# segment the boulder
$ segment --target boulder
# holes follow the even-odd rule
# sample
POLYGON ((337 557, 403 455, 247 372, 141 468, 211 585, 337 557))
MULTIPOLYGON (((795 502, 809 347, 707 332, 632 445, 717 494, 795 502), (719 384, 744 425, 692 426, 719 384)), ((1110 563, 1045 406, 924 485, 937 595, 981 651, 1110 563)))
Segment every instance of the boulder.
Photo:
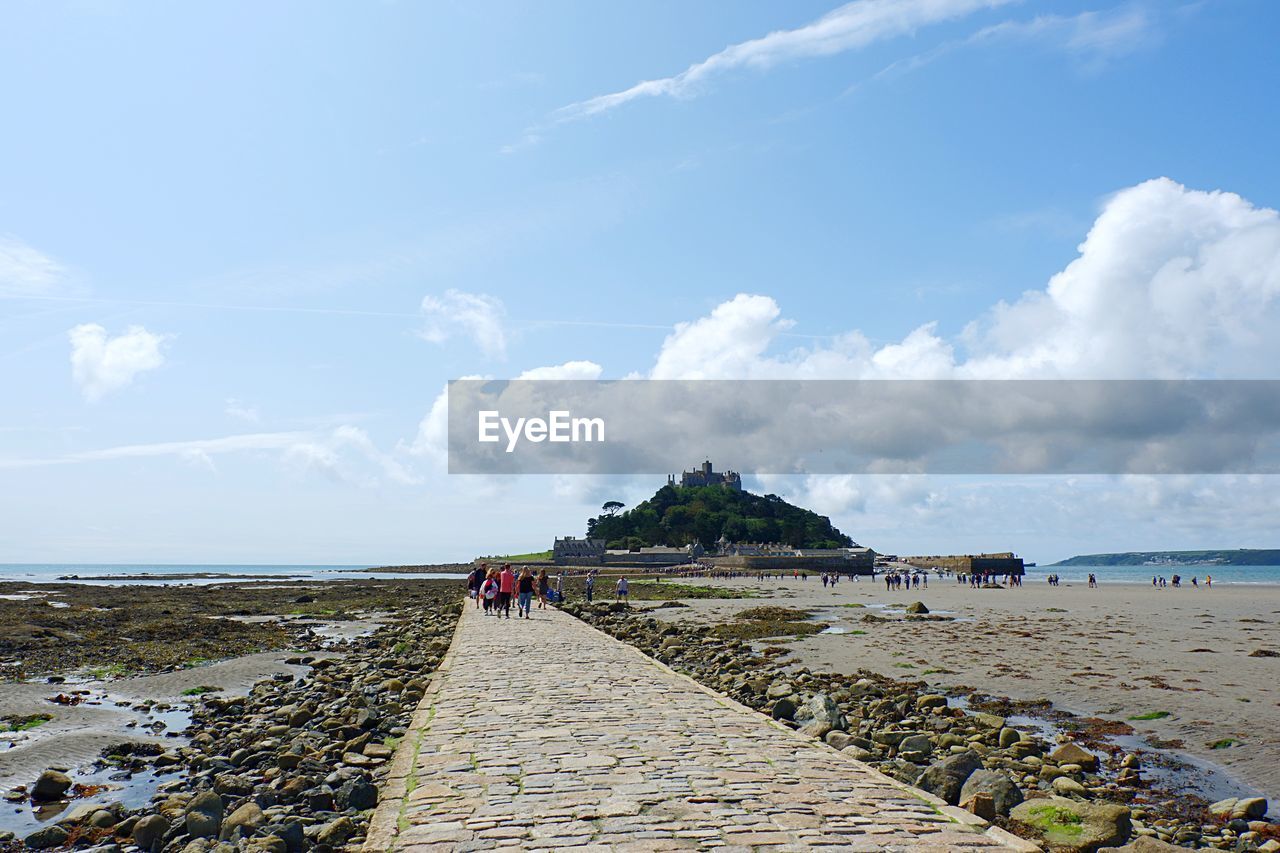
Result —
POLYGON ((185 811, 185 825, 187 833, 194 838, 217 838, 220 832, 224 810, 224 804, 222 798, 212 791, 205 790, 196 795, 188 804, 185 811))
POLYGON ((1268 800, 1263 797, 1250 797, 1237 800, 1230 814, 1231 819, 1258 820, 1264 818, 1268 810, 1268 800))
POLYGON ((843 750, 853 744, 853 737, 845 732, 832 730, 825 735, 824 739, 829 745, 838 750, 843 750))
POLYGON ((64 773, 51 769, 47 769, 39 776, 32 789, 32 796, 34 800, 47 801, 61 799, 72 785, 72 779, 64 773))
POLYGON ((1015 807, 1009 815, 1010 825, 1021 834, 1043 840, 1049 850, 1059 853, 1095 853, 1099 848, 1123 844, 1129 837, 1131 826, 1129 809, 1119 805, 1087 802, 1054 796, 1026 801, 1015 807))
POLYGON ((792 720, 797 710, 796 704, 792 698, 785 696, 776 700, 771 710, 771 717, 776 720, 792 720))
POLYGON ((966 751, 948 757, 929 766, 915 782, 918 787, 941 798, 950 805, 958 805, 963 786, 971 774, 982 768, 982 761, 973 751, 966 751))
POLYGON ((356 834, 358 830, 357 826, 350 818, 342 816, 322 826, 316 836, 316 840, 322 844, 326 844, 334 848, 339 847, 356 834))
POLYGON ((361 778, 350 779, 337 789, 335 793, 335 802, 340 809, 353 809, 361 811, 374 808, 378 801, 378 792, 375 786, 361 778))
POLYGON ((918 697, 915 702, 917 709, 923 710, 947 706, 947 700, 945 696, 938 694, 927 694, 918 697))
POLYGON ((1022 791, 1004 771, 979 769, 974 771, 965 782, 960 793, 960 799, 962 803, 981 793, 988 794, 991 798, 994 809, 997 814, 1006 815, 1017 805, 1023 801, 1022 791))
POLYGON ((824 693, 818 693, 811 697, 796 713, 796 719, 809 723, 816 723, 827 724, 829 730, 843 730, 847 728, 846 720, 835 701, 828 695, 824 693))
POLYGON ((927 614, 931 612, 924 603, 920 601, 916 601, 906 607, 905 612, 909 614, 927 614))
POLYGON ((934 746, 927 735, 917 734, 903 739, 898 746, 898 756, 904 760, 919 764, 928 760, 934 746))
POLYGON ((253 831, 263 826, 266 821, 261 808, 254 802, 250 801, 235 809, 222 823, 220 834, 221 839, 229 839, 237 828, 242 827, 246 830, 243 834, 247 836, 252 835, 253 831))
POLYGON ((961 796, 960 807, 989 822, 994 821, 997 815, 992 796, 985 792, 977 792, 968 797, 961 796))
POLYGON ((145 851, 150 850, 155 842, 163 838, 170 829, 170 821, 161 814, 152 814, 139 819, 134 826, 132 836, 135 844, 145 851))
POLYGON ((1097 770, 1098 764, 1097 756, 1072 742, 1068 742, 1061 745, 1050 753, 1049 758, 1059 764, 1078 764, 1085 770, 1092 772, 1097 770))
POLYGON ((69 839, 70 834, 66 828, 56 823, 39 829, 24 838, 23 842, 29 849, 46 849, 61 846, 69 839))
POLYGON ((1055 792, 1064 796, 1089 797, 1089 791, 1083 784, 1068 776, 1061 776, 1056 778, 1052 782, 1052 787, 1055 792))

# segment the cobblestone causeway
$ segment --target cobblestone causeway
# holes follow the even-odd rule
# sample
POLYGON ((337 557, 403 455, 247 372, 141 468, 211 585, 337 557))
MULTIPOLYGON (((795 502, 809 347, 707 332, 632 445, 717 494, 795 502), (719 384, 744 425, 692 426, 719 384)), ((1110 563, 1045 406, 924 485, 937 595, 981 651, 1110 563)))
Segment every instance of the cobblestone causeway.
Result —
POLYGON ((753 850, 942 851, 1019 849, 1015 839, 967 815, 711 691, 578 620, 553 609, 535 611, 532 620, 488 618, 467 605, 451 646, 398 751, 365 849, 406 851, 515 849, 651 851, 686 849, 753 850))

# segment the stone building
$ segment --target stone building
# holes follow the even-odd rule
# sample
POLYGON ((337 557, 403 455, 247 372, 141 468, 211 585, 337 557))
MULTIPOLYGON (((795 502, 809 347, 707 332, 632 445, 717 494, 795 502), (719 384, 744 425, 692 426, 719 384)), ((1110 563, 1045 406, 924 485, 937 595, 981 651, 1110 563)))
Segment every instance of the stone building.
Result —
MULTIPOLYGON (((740 475, 734 471, 714 472, 711 461, 707 460, 696 471, 683 471, 680 478, 679 487, 713 486, 717 485, 735 491, 742 491, 742 484, 740 475)), ((668 476, 668 485, 677 485, 673 474, 668 476)))

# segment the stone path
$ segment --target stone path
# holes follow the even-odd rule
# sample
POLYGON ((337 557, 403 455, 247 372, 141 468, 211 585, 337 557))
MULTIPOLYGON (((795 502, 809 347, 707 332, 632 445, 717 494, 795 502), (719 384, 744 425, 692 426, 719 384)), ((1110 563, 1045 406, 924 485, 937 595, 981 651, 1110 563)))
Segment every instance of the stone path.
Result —
POLYGON ((1026 849, 1018 840, 925 793, 903 785, 702 686, 578 620, 553 609, 534 612, 533 620, 487 618, 468 604, 447 654, 398 751, 365 847, 367 851, 487 850, 496 848, 649 851, 685 849, 754 850, 942 851, 1026 849))

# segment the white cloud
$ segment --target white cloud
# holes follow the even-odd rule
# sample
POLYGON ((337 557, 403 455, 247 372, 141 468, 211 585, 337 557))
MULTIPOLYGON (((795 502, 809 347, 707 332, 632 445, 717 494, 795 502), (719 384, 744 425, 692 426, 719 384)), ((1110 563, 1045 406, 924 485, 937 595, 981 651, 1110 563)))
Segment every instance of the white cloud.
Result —
POLYGON ((66 271, 57 261, 12 236, 0 235, 0 297, 38 297, 50 295, 57 291, 65 279, 66 271))
POLYGON ((654 379, 909 378, 1276 378, 1280 344, 1273 331, 1280 326, 1280 215, 1231 193, 1192 190, 1164 177, 1126 189, 1108 199, 1073 261, 1041 289, 1029 291, 1012 303, 999 303, 975 321, 954 341, 940 337, 931 323, 920 326, 900 341, 875 348, 857 329, 824 343, 776 354, 771 350, 791 327, 774 298, 740 293, 696 321, 680 324, 664 342, 649 376, 654 379))
POLYGON ((175 458, 189 465, 216 472, 215 459, 220 456, 250 453, 267 453, 300 470, 319 473, 336 481, 360 485, 370 485, 382 479, 404 485, 417 485, 422 480, 391 455, 381 451, 364 430, 347 424, 330 430, 292 431, 240 434, 210 439, 201 439, 118 446, 52 457, 0 459, 0 469, 27 468, 151 458, 175 458), (377 476, 367 473, 370 466, 377 472, 377 476))
POLYGON ((920 69, 950 54, 963 49, 1009 42, 1033 42, 1066 53, 1080 63, 1085 70, 1098 71, 1111 61, 1139 50, 1158 38, 1157 21, 1145 8, 1133 6, 1099 12, 1089 11, 1072 16, 1042 15, 1026 21, 1009 20, 983 28, 964 38, 945 42, 928 51, 897 61, 875 75, 876 79, 901 76, 920 69))
POLYGON ((780 64, 802 59, 828 56, 864 47, 879 40, 911 34, 920 27, 963 17, 978 11, 1003 5, 1012 0, 854 0, 801 27, 773 32, 761 37, 729 46, 673 76, 641 82, 627 89, 599 96, 561 108, 554 116, 559 123, 597 115, 643 97, 692 97, 717 75, 740 68, 766 70, 780 64))
POLYGON ((257 409, 244 403, 236 398, 227 398, 224 411, 228 416, 251 423, 258 423, 260 420, 260 415, 257 409))
POLYGON ((440 296, 427 295, 422 301, 421 308, 424 318, 424 325, 420 333, 423 338, 434 343, 442 344, 457 336, 467 336, 490 358, 504 358, 506 353, 506 336, 504 327, 505 309, 500 299, 483 294, 473 294, 451 289, 440 296))
POLYGON ((109 336, 105 328, 97 324, 81 324, 70 330, 68 334, 71 345, 72 377, 87 400, 95 401, 112 392, 130 384, 139 373, 157 368, 164 363, 163 346, 169 336, 151 333, 141 326, 131 326, 123 334, 113 337, 109 336))

